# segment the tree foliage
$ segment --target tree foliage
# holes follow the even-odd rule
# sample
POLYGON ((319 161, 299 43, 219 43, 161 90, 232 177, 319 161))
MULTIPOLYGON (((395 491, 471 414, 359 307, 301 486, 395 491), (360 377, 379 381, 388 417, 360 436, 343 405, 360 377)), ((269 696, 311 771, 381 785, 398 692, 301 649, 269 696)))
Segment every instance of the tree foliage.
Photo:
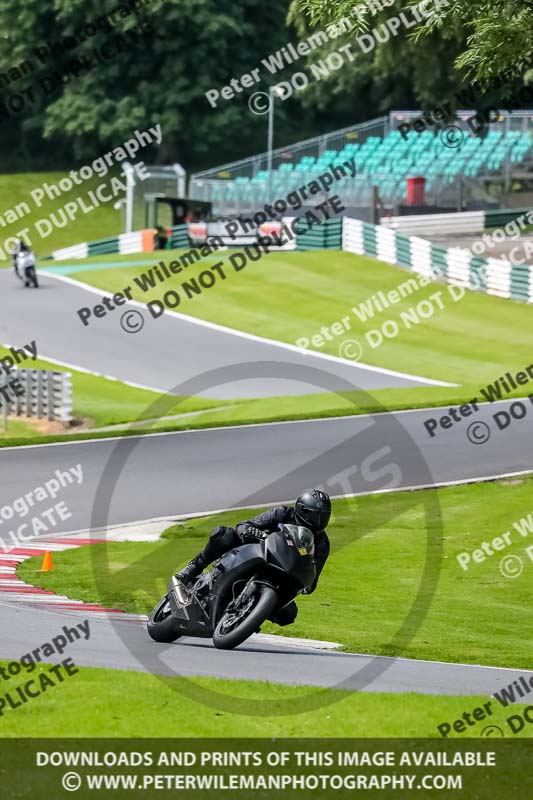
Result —
POLYGON ((428 21, 421 34, 437 30, 441 31, 451 24, 463 23, 468 33, 466 46, 456 60, 456 67, 465 69, 467 76, 483 83, 488 82, 491 77, 503 73, 511 75, 518 79, 529 81, 532 75, 533 57, 533 2, 529 0, 450 0, 450 7, 440 18, 428 21))
MULTIPOLYGON (((381 113, 388 113, 391 109, 433 105, 440 99, 446 99, 461 81, 454 72, 453 63, 464 42, 464 31, 460 25, 454 25, 444 38, 440 31, 432 32, 427 38, 415 43, 413 39, 413 29, 400 28, 399 34, 383 44, 378 43, 371 52, 365 52, 358 44, 358 38, 381 25, 392 15, 407 7, 407 3, 396 2, 393 7, 384 7, 381 12, 354 15, 353 11, 355 4, 350 0, 335 2, 319 0, 293 0, 289 16, 302 36, 347 18, 353 29, 342 37, 342 44, 349 42, 354 58, 325 81, 318 82, 304 98, 304 102, 317 103, 323 108, 339 103, 351 106, 359 121, 381 113)), ((338 49, 341 39, 331 41, 326 51, 338 49)), ((311 60, 317 61, 316 54, 311 60)))
POLYGON ((414 0, 397 0, 377 14, 353 15, 354 0, 272 0, 267 4, 243 0, 144 0, 144 10, 116 20, 112 31, 101 29, 61 55, 59 42, 119 7, 121 0, 36 0, 0 0, 0 102, 9 103, 11 96, 34 89, 34 100, 18 113, 0 115, 0 163, 3 169, 58 167, 99 155, 131 135, 132 130, 160 122, 163 130, 163 145, 157 154, 158 161, 184 163, 188 170, 203 168, 263 151, 266 146, 266 118, 250 113, 247 102, 253 87, 212 109, 203 93, 212 88, 218 89, 260 65, 261 60, 290 41, 294 43, 331 22, 349 16, 353 24, 352 30, 274 76, 261 69, 260 91, 308 66, 346 43, 352 43, 353 59, 324 79, 310 82, 309 88, 276 105, 276 143, 285 143, 375 117, 396 107, 428 107, 448 98, 461 83, 462 74, 485 78, 510 67, 520 76, 532 63, 531 15, 533 0, 453 0, 419 29, 404 30, 366 54, 357 43, 357 37, 414 4, 414 0), (88 59, 118 37, 130 43, 120 52, 69 81, 56 78, 67 73, 69 62, 82 56, 88 59), (36 69, 17 80, 11 80, 14 68, 28 60, 36 69), (55 53, 41 62, 38 53, 47 43, 54 46, 55 53), (56 87, 44 92, 40 82, 47 78, 49 87, 55 74, 56 87))
MULTIPOLYGON (((462 44, 454 59, 456 70, 463 70, 466 77, 483 82, 500 73, 512 74, 517 78, 529 78, 533 63, 533 0, 449 0, 448 4, 420 25, 410 42, 417 45, 425 40, 432 42, 436 33, 442 41, 462 44)), ((349 14, 356 4, 351 0, 293 0, 293 7, 306 15, 312 25, 319 25, 339 19, 349 14)), ((359 30, 363 31, 373 24, 373 15, 369 12, 357 21, 359 30)), ((395 2, 394 7, 385 9, 384 13, 389 16, 404 5, 417 6, 420 0, 409 0, 408 3, 395 2)))
MULTIPOLYGON (((212 109, 203 94, 210 88, 220 88, 255 67, 259 57, 281 46, 288 39, 285 23, 289 0, 273 0, 267 5, 251 0, 146 0, 145 12, 116 21, 113 31, 100 30, 77 47, 46 61, 28 77, 1 89, 2 100, 28 85, 36 87, 37 100, 0 127, 5 155, 10 146, 30 156, 47 151, 50 156, 81 159, 95 156, 130 136, 133 130, 159 121, 164 132, 163 146, 158 155, 160 161, 181 161, 197 168, 266 149, 266 119, 249 113, 244 95, 229 102, 222 100, 217 109, 212 109), (68 69, 69 61, 106 46, 118 35, 133 44, 127 49, 46 95, 39 89, 39 79, 68 69), (134 29, 140 19, 149 31, 136 42, 134 29)), ((4 46, 0 49, 0 74, 27 59, 39 66, 36 49, 61 40, 119 6, 121 0, 98 0, 89 6, 85 0, 24 0, 22 7, 17 0, 0 0, 0 29, 4 46)), ((287 126, 283 109, 277 123, 287 126)))

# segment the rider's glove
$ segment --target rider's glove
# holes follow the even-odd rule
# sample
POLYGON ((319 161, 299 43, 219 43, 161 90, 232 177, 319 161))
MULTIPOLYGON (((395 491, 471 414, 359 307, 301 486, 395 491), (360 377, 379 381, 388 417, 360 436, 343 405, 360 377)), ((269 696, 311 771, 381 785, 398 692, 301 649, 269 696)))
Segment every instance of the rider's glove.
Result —
POLYGON ((250 526, 244 530, 241 536, 243 543, 253 543, 264 540, 268 535, 268 533, 260 529, 255 527, 250 526))

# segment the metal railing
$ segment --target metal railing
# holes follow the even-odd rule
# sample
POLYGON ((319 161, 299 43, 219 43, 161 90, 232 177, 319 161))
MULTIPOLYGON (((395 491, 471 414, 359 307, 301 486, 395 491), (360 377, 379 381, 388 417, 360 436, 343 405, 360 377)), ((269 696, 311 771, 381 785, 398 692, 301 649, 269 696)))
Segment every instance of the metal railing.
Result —
MULTIPOLYGON (((374 120, 340 129, 331 133, 318 136, 287 146, 273 150, 272 157, 273 170, 285 163, 295 163, 305 156, 311 156, 318 157, 327 150, 340 150, 347 143, 363 143, 371 136, 384 137, 389 131, 389 118, 384 116, 374 120)), ((190 179, 189 196, 200 199, 195 190, 199 181, 220 180, 233 180, 238 177, 254 177, 259 171, 268 169, 268 153, 264 152, 241 160, 228 163, 214 168, 191 174, 190 179)))
MULTIPOLYGON (((500 110, 498 121, 491 122, 487 125, 487 129, 505 132, 512 131, 526 132, 533 129, 533 109, 509 112, 500 110)), ((420 109, 417 110, 399 110, 391 111, 388 118, 389 131, 397 130, 400 124, 420 118, 424 112, 420 109)), ((472 129, 466 121, 477 114, 475 109, 465 110, 461 109, 456 112, 456 119, 442 122, 440 127, 445 127, 452 124, 457 125, 470 133, 472 129)), ((436 125, 427 124, 427 130, 434 131, 438 129, 436 125)))
POLYGON ((8 416, 13 415, 53 421, 69 422, 72 418, 72 396, 71 373, 32 369, 15 369, 8 375, 0 374, 0 387, 5 389, 0 395, 0 404, 4 430, 6 429, 8 416), (17 380, 17 390, 13 390, 13 380, 17 380))
MULTIPOLYGON (((189 195, 198 201, 211 202, 215 216, 231 216, 260 210, 265 203, 272 203, 312 180, 316 175, 299 170, 279 170, 285 164, 296 164, 304 156, 318 157, 327 150, 341 151, 347 143, 363 143, 370 137, 384 137, 401 123, 421 116, 421 110, 400 110, 366 123, 345 128, 273 151, 272 164, 275 177, 263 180, 265 174, 252 181, 260 171, 266 171, 268 166, 268 152, 192 174, 190 178, 189 195)), ((426 204, 444 208, 484 208, 497 204, 497 198, 488 196, 485 185, 500 177, 507 187, 518 168, 507 156, 500 168, 475 176, 438 174, 428 179, 426 187, 426 204)), ((392 174, 366 174, 364 168, 353 179, 336 182, 332 190, 348 207, 371 207, 373 184, 379 184, 381 202, 389 209, 397 209, 406 199, 406 178, 397 178, 392 174)), ((491 130, 533 130, 533 110, 509 113, 503 111, 500 122, 489 125, 491 130)), ((471 134, 466 119, 475 114, 474 110, 458 112, 460 126, 471 134)), ((533 167, 533 158, 528 154, 519 169, 529 172, 533 167)), ((428 126, 428 130, 435 131, 437 127, 428 126)))

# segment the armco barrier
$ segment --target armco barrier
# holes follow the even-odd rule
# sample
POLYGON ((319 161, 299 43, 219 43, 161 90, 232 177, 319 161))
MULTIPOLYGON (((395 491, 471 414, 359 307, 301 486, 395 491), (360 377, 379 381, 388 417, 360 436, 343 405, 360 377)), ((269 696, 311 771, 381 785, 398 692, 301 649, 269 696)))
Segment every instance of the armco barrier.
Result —
POLYGON ((528 213, 530 209, 526 208, 516 209, 490 210, 470 212, 400 216, 385 218, 381 221, 381 225, 406 234, 423 234, 427 237, 439 234, 458 234, 481 233, 487 228, 502 227, 513 220, 528 213))
POLYGON ((430 242, 417 236, 404 236, 386 227, 372 225, 356 219, 345 217, 343 223, 342 249, 356 254, 374 257, 393 265, 403 267, 430 278, 443 280, 449 283, 500 297, 528 302, 533 302, 533 265, 515 266, 505 259, 483 258, 473 255, 468 249, 457 247, 447 248, 430 242))
POLYGON ((18 379, 23 391, 18 397, 14 392, 10 392, 7 401, 2 395, 1 404, 1 412, 5 417, 8 413, 40 419, 59 420, 66 422, 72 420, 72 400, 71 373, 32 369, 16 369, 8 376, 4 374, 0 374, 0 386, 5 386, 14 378, 18 379))
POLYGON ((486 211, 469 212, 400 216, 384 218, 380 224, 406 234, 425 234, 429 236, 437 234, 458 233, 482 233, 486 226, 486 211))
POLYGON ((488 228, 504 227, 508 223, 517 218, 525 215, 532 210, 529 208, 522 208, 518 209, 508 209, 489 211, 485 211, 485 227, 488 228))

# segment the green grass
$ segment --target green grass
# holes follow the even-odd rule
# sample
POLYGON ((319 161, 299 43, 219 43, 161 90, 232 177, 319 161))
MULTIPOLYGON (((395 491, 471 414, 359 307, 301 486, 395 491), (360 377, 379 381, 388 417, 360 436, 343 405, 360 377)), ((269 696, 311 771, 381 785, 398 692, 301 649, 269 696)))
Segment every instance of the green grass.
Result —
MULTIPOLYGON (((112 174, 118 174, 116 169, 103 178, 96 177, 77 186, 70 191, 51 200, 46 194, 39 207, 31 196, 31 191, 42 187, 43 183, 56 184, 64 177, 68 177, 68 172, 26 173, 0 176, 0 214, 4 217, 8 209, 14 210, 19 203, 26 202, 30 207, 30 213, 26 214, 2 228, 2 238, 14 236, 25 228, 30 230, 25 240, 30 240, 37 257, 41 258, 56 249, 84 242, 116 235, 122 230, 122 222, 121 211, 114 209, 112 202, 102 204, 86 214, 79 210, 76 218, 65 227, 55 229, 47 236, 41 237, 36 227, 37 222, 64 207, 67 202, 73 202, 79 197, 83 198, 87 208, 92 205, 87 196, 88 191, 92 190, 102 183, 108 183, 112 174)), ((0 253, 0 267, 10 266, 11 260, 3 261, 0 253)))
MULTIPOLYGON (((174 409, 165 406, 164 415, 223 405, 225 409, 176 420, 163 419, 143 429, 165 431, 366 413, 388 410, 458 405, 475 397, 481 399, 479 390, 508 371, 518 371, 531 362, 531 308, 524 304, 471 292, 456 304, 448 297, 444 311, 439 311, 430 319, 401 333, 373 351, 367 347, 362 358, 365 363, 458 384, 452 387, 422 387, 359 392, 309 394, 302 396, 209 403, 189 400, 174 409)), ((351 336, 363 343, 368 330, 394 318, 436 291, 448 292, 447 287, 439 283, 420 289, 364 325, 350 309, 380 291, 386 292, 413 278, 412 274, 364 257, 329 251, 274 254, 236 274, 228 270, 229 278, 178 307, 181 312, 292 344, 347 316, 351 330, 316 349, 337 356, 341 343, 351 336)), ((95 425, 127 423, 135 419, 161 416, 145 410, 153 395, 118 384, 102 391, 103 379, 77 375, 75 382, 75 402, 80 414, 92 419, 95 425)), ((136 255, 98 256, 76 265, 75 277, 101 288, 116 292, 133 283, 133 276, 146 269, 147 253, 136 255), (76 272, 79 265, 105 266, 111 259, 119 263, 139 262, 139 266, 76 272)), ((10 436, 3 444, 56 441, 59 436, 31 436, 31 429, 26 435, 10 436)), ((137 292, 137 298, 146 301, 179 284, 179 275, 157 291, 137 292)), ((183 272, 182 280, 189 279, 217 260, 213 255, 183 272)), ((109 434, 73 433, 64 439, 96 438, 109 434)), ((532 391, 529 384, 514 391, 509 397, 520 397, 532 391)), ((116 435, 139 433, 139 429, 116 431, 116 435)), ((164 254, 167 261, 176 257, 178 250, 164 254)))
POLYGON ((3 422, 0 422, 0 446, 7 446, 13 442, 25 442, 30 439, 38 439, 39 442, 41 437, 36 437, 35 425, 29 422, 14 418, 8 418, 6 430, 3 429, 3 422))
MULTIPOLYGON (((333 551, 314 595, 299 599, 299 615, 294 625, 285 630, 269 624, 264 630, 338 642, 348 651, 532 669, 529 609, 533 599, 533 582, 528 567, 517 581, 504 578, 497 567, 501 557, 496 556, 464 572, 455 558, 459 552, 474 549, 511 528, 512 522, 531 512, 533 478, 440 489, 369 496, 334 502, 334 518, 329 528, 333 551)), ((20 565, 19 574, 24 580, 74 598, 141 613, 149 611, 164 593, 168 575, 200 550, 213 524, 234 524, 248 515, 242 511, 189 521, 172 529, 157 543, 110 543, 54 554, 54 572, 36 574, 41 559, 31 559, 20 565)), ((502 555, 521 552, 529 543, 521 539, 502 555)))
MULTIPOLYGON (((78 672, 44 695, 17 709, 7 710, 0 719, 0 737, 157 737, 181 738, 188 737, 355 737, 360 738, 383 737, 440 737, 437 725, 460 717, 465 710, 471 710, 488 702, 486 697, 455 697, 418 695, 370 694, 333 690, 327 693, 323 707, 303 713, 294 714, 294 700, 317 693, 318 689, 285 686, 263 682, 233 681, 203 678, 164 678, 142 673, 80 667, 78 672), (210 702, 210 692, 241 698, 233 703, 236 713, 214 707, 210 702), (260 715, 254 712, 257 702, 268 703, 270 714, 260 715), (150 698, 149 714, 144 703, 138 702, 141 697, 150 698)), ((495 702, 491 720, 503 722, 508 713, 495 702)), ((472 729, 471 736, 479 735, 483 723, 472 729)), ((513 706, 513 713, 519 713, 521 706, 513 706)))
MULTIPOLYGON (((148 267, 127 267, 76 273, 76 278, 100 288, 118 292, 129 284, 134 288, 134 297, 144 302, 160 298, 170 288, 178 289, 183 280, 189 280, 211 264, 223 259, 228 277, 191 299, 183 299, 177 310, 196 317, 293 344, 303 337, 309 338, 323 327, 348 317, 350 329, 316 350, 338 356, 341 344, 348 339, 357 339, 364 347, 362 362, 381 367, 462 385, 454 395, 447 389, 438 390, 422 388, 404 390, 403 402, 448 402, 448 397, 458 395, 467 400, 488 382, 492 382, 507 371, 518 370, 531 363, 532 313, 528 305, 469 291, 461 301, 454 302, 444 284, 434 284, 421 288, 365 323, 360 321, 351 309, 380 291, 386 293, 413 278, 413 274, 368 258, 343 252, 313 251, 304 253, 274 253, 236 273, 227 263, 227 254, 212 256, 174 276, 159 287, 144 293, 134 287, 133 277, 148 267), (390 318, 399 322, 399 315, 436 292, 442 291, 443 309, 407 330, 400 322, 400 334, 372 350, 364 335, 390 318)), ((170 261, 176 254, 167 253, 164 260, 170 261)), ((527 393, 527 386, 520 391, 527 393)))
MULTIPOLYGON (((276 397, 251 400, 219 401, 207 401, 191 398, 163 399, 158 412, 151 411, 153 400, 157 395, 152 395, 149 405, 143 405, 140 397, 124 384, 116 383, 100 392, 96 378, 94 386, 89 376, 88 394, 82 398, 78 392, 75 404, 76 412, 87 414, 92 423, 119 425, 113 431, 94 432, 89 428, 79 432, 44 435, 36 435, 33 426, 21 427, 19 433, 10 420, 6 437, 0 436, 0 446, 15 446, 23 444, 51 443, 58 441, 72 441, 163 432, 182 431, 260 423, 335 417, 422 407, 432 404, 430 398, 435 394, 435 404, 445 401, 441 390, 431 389, 417 400, 413 400, 414 390, 395 390, 374 392, 372 397, 359 392, 336 394, 323 393, 306 395, 298 397, 276 397), (128 425, 132 421, 142 420, 152 416, 159 418, 155 421, 133 426, 128 425), (118 395, 118 405, 106 404, 104 397, 118 395), (184 415, 179 419, 169 419, 167 415, 173 414, 184 415), (203 409, 202 414, 193 416, 188 413, 203 409), (129 407, 132 415, 129 420, 125 418, 129 407), (220 410, 210 410, 211 406, 220 407, 220 410), (130 403, 121 402, 130 396, 130 403)), ((457 404, 462 399, 456 389, 447 394, 449 404, 457 404)), ((81 387, 76 382, 76 391, 81 387)))
MULTIPOLYGON (((74 418, 84 420, 83 431, 74 427, 59 433, 37 433, 34 424, 10 418, 7 431, 0 430, 0 447, 61 441, 68 441, 155 432, 189 430, 222 426, 341 416, 422 407, 439 403, 458 404, 463 397, 461 388, 428 387, 421 395, 418 389, 379 390, 371 393, 353 392, 309 394, 296 397, 281 397, 223 401, 181 397, 163 396, 151 391, 129 386, 121 382, 81 372, 38 359, 30 364, 34 368, 71 372, 72 377, 74 418), (111 432, 92 433, 92 429, 109 425, 123 426, 111 432), (129 427, 130 423, 151 419, 145 425, 129 427), (204 411, 200 416, 188 416, 189 412, 204 411), (179 419, 168 419, 169 415, 184 415, 179 419)), ((0 358, 9 352, 0 346, 0 358)))
MULTIPOLYGON (((26 367, 72 373, 73 413, 75 418, 85 420, 85 424, 95 427, 125 423, 139 419, 145 419, 151 416, 150 408, 159 397, 159 393, 129 386, 120 382, 59 366, 41 359, 20 365, 26 367)), ((12 444, 63 440, 63 436, 42 437, 36 434, 33 424, 13 419, 9 419, 7 432, 0 431, 0 445, 8 446, 12 444)), ((163 413, 184 414, 220 405, 220 402, 196 398, 168 397, 163 413)), ((8 354, 8 350, 0 345, 0 357, 8 354)), ((87 434, 79 434, 78 438, 85 438, 87 434)), ((103 432, 101 436, 109 436, 103 432)))

